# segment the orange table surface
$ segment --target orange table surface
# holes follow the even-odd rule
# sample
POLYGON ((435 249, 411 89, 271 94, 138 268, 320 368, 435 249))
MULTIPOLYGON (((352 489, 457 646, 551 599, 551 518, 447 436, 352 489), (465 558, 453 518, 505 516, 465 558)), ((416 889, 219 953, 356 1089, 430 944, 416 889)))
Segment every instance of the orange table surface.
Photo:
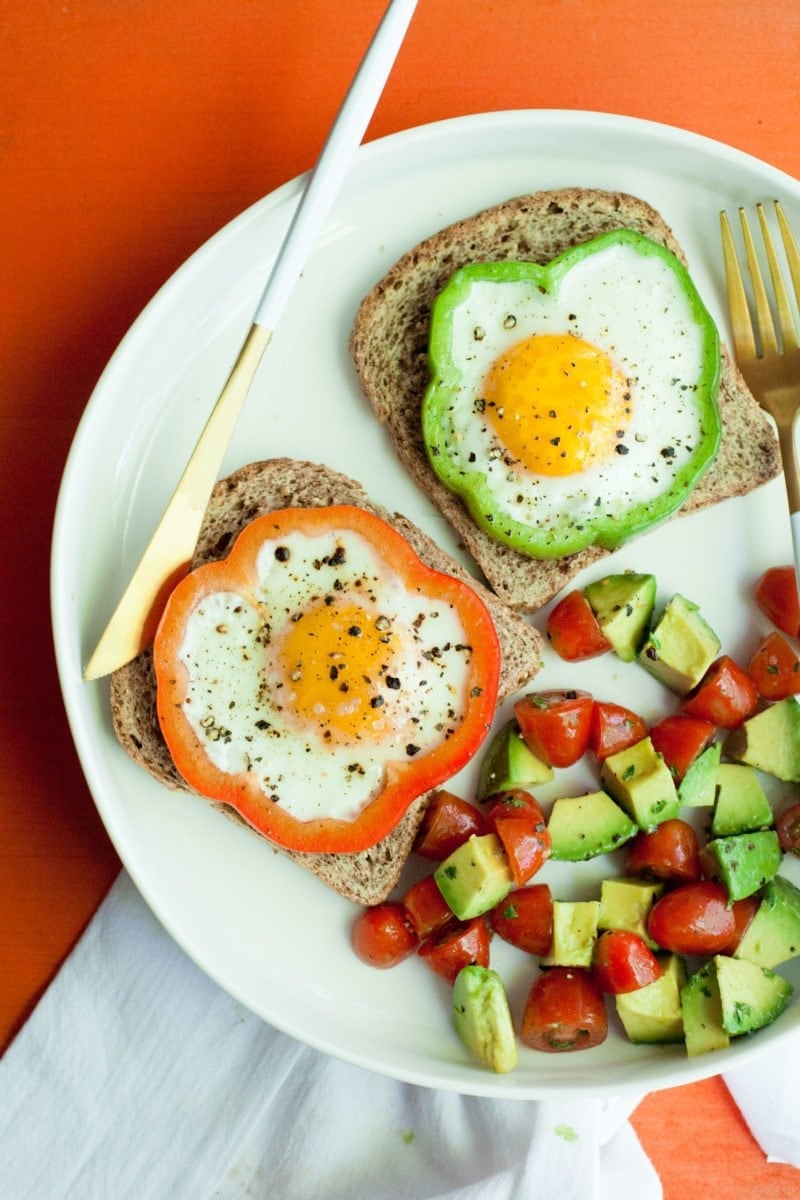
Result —
MULTIPOLYGON (((0 663, 3 737, 0 741, 0 1045, 8 1045, 84 927, 120 867, 81 776, 61 706, 51 648, 48 605, 48 544, 59 477, 76 425, 100 371, 136 314, 181 261, 241 209, 312 164, 384 4, 379 0, 85 0, 4 0, 0 47, 1 363, 3 586, 8 623, 0 663)), ((367 136, 466 113, 515 108, 578 108, 633 115, 676 125, 725 141, 799 177, 800 7, 792 0, 684 0, 646 5, 639 0, 423 0, 367 136)), ((662 1178, 666 1200, 676 1200, 698 1186, 712 1187, 716 1200, 800 1197, 800 1171, 765 1162, 719 1078, 648 1096, 635 1113, 634 1124, 662 1178)))

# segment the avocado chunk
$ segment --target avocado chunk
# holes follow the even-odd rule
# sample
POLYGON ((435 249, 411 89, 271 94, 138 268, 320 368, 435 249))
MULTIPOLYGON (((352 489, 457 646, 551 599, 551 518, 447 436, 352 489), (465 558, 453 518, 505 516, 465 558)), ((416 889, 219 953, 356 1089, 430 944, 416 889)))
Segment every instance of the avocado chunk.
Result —
POLYGON ((664 883, 634 879, 625 876, 602 880, 598 929, 621 929, 637 934, 652 949, 658 947, 647 931, 647 922, 651 908, 664 891, 664 883))
POLYGON ((615 996, 616 1009, 629 1040, 634 1043, 673 1043, 683 1041, 684 1033, 680 992, 686 978, 685 966, 682 958, 674 954, 658 956, 662 969, 661 977, 642 988, 615 996))
POLYGON ((553 932, 550 954, 541 961, 545 966, 578 966, 587 967, 591 965, 597 934, 600 905, 598 901, 555 901, 553 903, 553 932))
POLYGON ((693 807, 709 806, 715 803, 716 787, 716 779, 721 753, 721 743, 715 742, 708 746, 690 765, 678 787, 678 798, 680 806, 693 807))
POLYGON ((709 841, 704 852, 704 860, 707 866, 711 864, 713 877, 725 885, 730 903, 754 894, 778 873, 782 855, 776 831, 769 830, 734 835, 709 841))
POLYGON ((576 862, 585 860, 610 851, 632 838, 638 831, 638 826, 606 792, 599 791, 572 798, 562 798, 554 801, 548 824, 552 845, 552 859, 576 862))
POLYGON ((457 974, 453 991, 453 1016, 455 1028, 462 1040, 480 1062, 496 1073, 505 1073, 517 1066, 518 1050, 506 993, 500 976, 493 970, 477 965, 467 965, 457 974))
POLYGON ((662 755, 656 752, 649 737, 628 748, 606 758, 601 769, 601 781, 606 789, 643 830, 651 830, 663 821, 677 817, 679 812, 679 803, 674 781, 662 755))
POLYGON ((681 1007, 687 1054, 691 1057, 727 1047, 731 1039, 722 1024, 722 1007, 714 960, 706 963, 687 980, 680 990, 681 1007))
POLYGON ((609 575, 587 586, 583 592, 605 636, 620 659, 627 662, 633 661, 644 641, 654 608, 656 595, 656 578, 651 574, 638 574, 631 571, 620 574, 609 575))
POLYGON ((765 887, 758 909, 734 953, 735 958, 748 960, 762 967, 771 968, 800 954, 800 889, 784 877, 777 874, 765 887))
POLYGON ((773 825, 772 809, 754 769, 746 764, 725 763, 718 768, 716 780, 715 803, 711 827, 712 836, 719 837, 767 829, 773 825))
POLYGON ((714 959, 720 995, 723 1029, 731 1036, 753 1032, 775 1020, 787 1006, 793 993, 792 984, 772 971, 748 961, 718 955, 714 959))
POLYGON ((773 704, 745 721, 725 739, 724 754, 736 762, 747 764, 783 781, 800 782, 800 703, 796 697, 792 696, 773 704))
POLYGON ((527 790, 537 785, 554 779, 554 769, 535 755, 523 740, 516 720, 512 718, 498 732, 492 740, 482 760, 477 783, 477 798, 480 802, 495 794, 516 788, 527 790))
POLYGON ((667 604, 660 618, 649 634, 638 656, 638 660, 667 687, 683 696, 698 684, 720 651, 720 640, 701 615, 697 604, 676 593, 667 604))
POLYGON ((445 901, 459 920, 469 920, 487 911, 502 900, 511 889, 513 878, 505 852, 496 834, 473 835, 440 864, 434 874, 434 879, 445 901))

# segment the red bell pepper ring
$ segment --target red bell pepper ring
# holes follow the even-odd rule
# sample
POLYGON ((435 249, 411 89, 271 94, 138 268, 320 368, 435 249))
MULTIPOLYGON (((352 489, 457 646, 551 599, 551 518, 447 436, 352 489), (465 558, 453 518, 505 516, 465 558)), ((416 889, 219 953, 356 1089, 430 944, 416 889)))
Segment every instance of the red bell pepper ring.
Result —
POLYGON ((374 845, 392 831, 415 799, 450 778, 470 760, 487 734, 494 716, 500 669, 500 646, 489 612, 477 593, 467 583, 427 567, 402 535, 374 514, 349 505, 324 508, 279 510, 257 519, 242 531, 227 559, 200 567, 185 577, 170 595, 155 638, 153 658, 157 683, 157 708, 161 728, 174 763, 191 788, 218 803, 230 806, 250 825, 282 847, 303 852, 354 853, 374 845), (353 820, 324 817, 302 821, 267 796, 254 773, 246 770, 231 774, 213 764, 182 708, 190 678, 180 658, 190 616, 203 599, 218 592, 233 592, 257 607, 257 555, 264 542, 299 532, 313 538, 333 531, 351 532, 364 539, 405 584, 410 593, 451 606, 459 618, 470 652, 462 715, 454 721, 451 734, 427 752, 387 763, 382 789, 353 820))

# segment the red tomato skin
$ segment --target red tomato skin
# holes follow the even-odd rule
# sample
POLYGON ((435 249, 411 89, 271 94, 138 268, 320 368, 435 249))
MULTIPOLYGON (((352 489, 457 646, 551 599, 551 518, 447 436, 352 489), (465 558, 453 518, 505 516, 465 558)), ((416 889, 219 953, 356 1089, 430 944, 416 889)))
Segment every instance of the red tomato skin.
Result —
POLYGON ((721 953, 735 935, 735 918, 729 906, 726 889, 716 882, 705 880, 680 886, 662 896, 653 907, 648 918, 648 933, 663 949, 685 955, 711 955, 721 953))
POLYGON ((455 917, 443 897, 432 874, 421 879, 409 889, 403 898, 402 902, 412 926, 420 940, 441 929, 455 917))
POLYGON ((455 922, 441 932, 430 937, 419 946, 418 954, 432 970, 443 977, 452 985, 461 969, 468 965, 489 966, 490 938, 489 929, 485 919, 481 915, 466 922, 455 922))
POLYGON ((786 852, 800 857, 800 802, 790 806, 781 813, 776 822, 776 829, 781 847, 786 852))
POLYGON ((732 939, 720 953, 730 956, 734 954, 760 905, 760 898, 754 895, 734 901, 730 907, 734 917, 734 933, 732 939))
POLYGON ((651 950, 637 934, 623 930, 607 930, 600 934, 595 947, 592 968, 593 978, 602 992, 613 994, 621 994, 635 991, 655 981, 662 973, 661 966, 651 950))
POLYGON ((523 738, 534 754, 553 767, 572 766, 588 748, 594 702, 588 692, 576 691, 545 691, 524 697, 515 704, 514 711, 523 738))
POLYGON ((525 952, 540 957, 547 955, 551 950, 553 922, 553 907, 551 891, 548 885, 540 883, 521 888, 511 893, 489 913, 490 926, 501 938, 525 952))
POLYGON ((487 826, 494 831, 497 818, 517 818, 534 819, 537 828, 546 829, 546 822, 540 805, 530 793, 521 789, 512 789, 489 797, 485 802, 484 816, 487 826))
POLYGON ((529 881, 544 864, 551 855, 551 838, 547 828, 540 828, 540 824, 535 818, 513 817, 499 817, 495 819, 495 830, 507 855, 515 886, 520 887, 529 881))
POLYGON ((351 929, 351 944, 357 956, 368 965, 381 969, 393 967, 413 953, 418 945, 419 939, 413 928, 403 905, 399 903, 389 901, 363 910, 355 920, 351 929))
POLYGON ((601 655, 611 649, 611 644, 605 636, 590 605, 585 596, 580 590, 574 590, 563 597, 552 609, 547 620, 546 633, 553 650, 565 661, 581 661, 601 655))
POLYGON ((600 761, 641 741, 647 734, 647 728, 644 720, 635 713, 625 707, 609 702, 595 701, 590 732, 589 748, 596 759, 600 761))
POLYGON ((664 822, 651 831, 638 833, 630 844, 626 864, 626 872, 637 877, 683 883, 700 881, 703 872, 698 838, 692 826, 678 817, 664 822))
POLYGON ((534 982, 526 1002, 520 1036, 523 1043, 531 1048, 549 1053, 582 1050, 601 1044, 607 1036, 608 1022, 603 995, 588 971, 579 968, 553 967, 543 972, 534 982))
POLYGON ((673 715, 664 719, 652 727, 649 732, 652 743, 657 752, 661 753, 675 780, 680 782, 691 764, 711 741, 717 727, 709 721, 685 713, 673 715))
POLYGON ((800 660, 794 650, 780 633, 774 632, 764 638, 749 661, 747 670, 749 675, 761 696, 766 699, 776 701, 800 693, 800 660))
POLYGON ((794 566, 780 566, 767 569, 754 585, 753 592, 755 602, 776 627, 789 636, 795 637, 800 636, 800 602, 794 566))
POLYGON ((429 860, 442 861, 474 834, 480 836, 488 832, 483 814, 467 801, 444 789, 439 789, 432 797, 420 827, 414 845, 416 853, 429 860))
POLYGON ((736 728, 757 710, 758 704, 758 692, 750 676, 729 656, 723 655, 712 664, 698 686, 690 692, 683 702, 682 709, 684 713, 706 720, 715 725, 728 729, 736 728))

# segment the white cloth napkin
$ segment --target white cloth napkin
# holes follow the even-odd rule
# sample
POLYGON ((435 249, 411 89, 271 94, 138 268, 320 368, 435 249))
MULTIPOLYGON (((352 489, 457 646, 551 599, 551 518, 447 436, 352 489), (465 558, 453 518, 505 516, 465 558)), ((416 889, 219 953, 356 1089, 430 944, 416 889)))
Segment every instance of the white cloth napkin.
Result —
MULTIPOLYGON (((662 1188, 627 1119, 634 1103, 586 1100, 534 1102, 481 1099, 407 1085, 340 1062, 300 1044, 265 1024, 212 983, 169 938, 123 871, 79 943, 0 1064, 0 1195, 6 1200, 316 1200, 527 1200, 556 1196, 568 1200, 658 1200, 662 1188)), ((800 1095, 797 1071, 770 1071, 764 1061, 735 1072, 735 1095, 747 1115, 763 1109, 767 1127, 752 1126, 767 1153, 800 1165, 800 1140, 796 1120, 800 1095)))

